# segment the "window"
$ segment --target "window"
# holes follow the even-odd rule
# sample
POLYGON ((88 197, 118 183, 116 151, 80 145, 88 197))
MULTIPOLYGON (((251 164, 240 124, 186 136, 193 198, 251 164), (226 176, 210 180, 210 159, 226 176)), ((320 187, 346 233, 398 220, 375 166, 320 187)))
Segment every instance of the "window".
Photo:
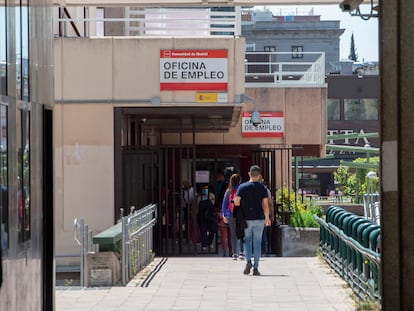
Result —
POLYGON ((276 47, 274 46, 264 46, 264 52, 276 52, 276 47))
POLYGON ((22 94, 21 95, 21 99, 25 101, 29 101, 29 7, 22 7, 21 10, 21 18, 22 16, 21 25, 21 69, 20 69, 22 73, 21 77, 22 81, 21 90, 22 94))
POLYGON ((30 174, 31 176, 30 167, 30 117, 29 104, 20 111, 18 123, 20 132, 18 138, 21 141, 18 145, 18 195, 19 217, 19 241, 23 242, 31 239, 31 223, 30 184, 30 174))
POLYGON ((104 37, 104 23, 103 21, 105 16, 104 15, 104 8, 100 7, 99 7, 97 8, 96 9, 96 36, 99 37, 104 37))
POLYGON ((0 143, 0 184, 1 188, 0 197, 0 212, 0 223, 1 237, 0 246, 3 250, 8 248, 8 242, 9 224, 8 217, 9 219, 8 194, 8 174, 7 139, 7 122, 8 118, 7 111, 7 106, 1 102, 0 109, 0 124, 1 128, 0 143))
POLYGON ((14 9, 14 14, 15 22, 14 26, 15 36, 15 49, 16 53, 15 57, 16 75, 16 93, 18 99, 29 100, 29 11, 28 7, 16 6, 14 9))
POLYGON ((328 120, 340 120, 340 100, 338 99, 328 99, 327 104, 327 110, 328 120))
POLYGON ((6 25, 6 12, 4 0, 0 0, 0 95, 7 95, 7 81, 6 77, 7 73, 7 66, 6 53, 7 48, 6 25))
POLYGON ((303 58, 303 46, 292 46, 292 58, 303 58))
MULTIPOLYGON (((214 15, 213 11, 214 12, 235 12, 235 7, 213 7, 209 10, 211 11, 211 15, 210 17, 212 21, 218 20, 217 21, 219 22, 224 19, 230 20, 234 19, 234 15, 224 16, 226 15, 214 15)), ((234 24, 216 24, 212 23, 210 28, 215 28, 217 29, 222 28, 225 30, 221 31, 211 31, 212 36, 213 35, 231 35, 231 36, 235 35, 235 31, 229 31, 229 30, 233 28, 234 30, 234 24), (225 31, 226 28, 228 31, 225 31)))
POLYGON ((345 120, 378 120, 378 103, 377 99, 344 99, 344 108, 345 120))
POLYGON ((16 90, 16 97, 21 100, 22 94, 21 80, 22 66, 22 23, 21 6, 16 6, 14 7, 15 29, 15 46, 16 50, 15 59, 15 75, 16 82, 15 80, 16 90))

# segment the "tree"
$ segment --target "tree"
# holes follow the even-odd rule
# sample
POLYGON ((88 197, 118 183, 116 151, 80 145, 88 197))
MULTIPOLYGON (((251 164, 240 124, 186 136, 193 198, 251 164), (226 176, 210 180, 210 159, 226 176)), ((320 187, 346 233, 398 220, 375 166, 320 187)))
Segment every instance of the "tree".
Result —
POLYGON ((357 56, 356 51, 354 39, 354 35, 352 33, 351 38, 350 49, 350 53, 348 57, 348 59, 353 60, 355 62, 359 61, 358 60, 358 54, 357 56))
MULTIPOLYGON (((339 184, 341 189, 345 195, 351 195, 354 197, 355 203, 360 203, 364 194, 367 192, 367 174, 369 170, 376 172, 376 169, 360 168, 356 168, 352 174, 347 166, 340 166, 334 174, 335 181, 339 184)), ((354 163, 366 163, 375 164, 379 166, 380 157, 372 157, 368 159, 366 158, 358 158, 352 161, 354 163)), ((372 181, 372 191, 375 192, 379 190, 379 178, 375 177, 372 181)))

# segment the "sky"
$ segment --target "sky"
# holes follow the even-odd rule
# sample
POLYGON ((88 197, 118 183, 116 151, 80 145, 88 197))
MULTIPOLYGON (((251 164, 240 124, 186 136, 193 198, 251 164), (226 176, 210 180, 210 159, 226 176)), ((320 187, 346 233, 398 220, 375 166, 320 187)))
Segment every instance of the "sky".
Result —
MULTIPOLYGON (((379 60, 379 49, 378 51, 379 42, 378 33, 379 35, 378 22, 378 18, 373 17, 368 20, 364 20, 358 16, 352 16, 347 12, 342 12, 338 4, 334 5, 292 6, 265 6, 274 13, 279 13, 281 9, 283 13, 291 11, 295 13, 297 9, 303 16, 303 12, 308 12, 313 8, 314 15, 320 15, 322 20, 340 20, 340 27, 346 30, 343 33, 340 38, 340 59, 347 59, 350 52, 350 45, 351 35, 354 34, 355 47, 359 62, 373 62, 379 60)), ((360 11, 366 14, 370 12, 370 5, 360 5, 360 11)), ((256 7, 259 9, 263 9, 263 7, 256 7)))

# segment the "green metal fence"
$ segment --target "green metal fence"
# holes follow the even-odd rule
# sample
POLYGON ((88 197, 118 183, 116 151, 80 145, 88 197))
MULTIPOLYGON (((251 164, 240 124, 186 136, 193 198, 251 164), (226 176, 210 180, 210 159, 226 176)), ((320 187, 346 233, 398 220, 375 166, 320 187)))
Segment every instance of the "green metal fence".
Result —
POLYGON ((370 299, 381 302, 381 280, 380 236, 380 226, 373 223, 367 219, 349 212, 340 207, 332 206, 326 210, 326 220, 314 216, 321 226, 320 231, 320 252, 330 265, 349 285, 358 296, 362 299, 370 299))

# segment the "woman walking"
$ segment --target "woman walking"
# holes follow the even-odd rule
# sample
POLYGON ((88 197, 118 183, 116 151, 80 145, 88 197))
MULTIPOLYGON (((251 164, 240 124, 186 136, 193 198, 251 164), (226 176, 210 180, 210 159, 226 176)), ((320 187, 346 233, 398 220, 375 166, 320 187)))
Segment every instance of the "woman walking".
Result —
POLYGON ((241 176, 238 174, 233 174, 230 178, 229 184, 224 196, 222 206, 223 221, 225 224, 229 224, 231 237, 231 243, 233 250, 233 254, 232 256, 235 261, 238 257, 242 259, 243 248, 243 244, 241 240, 237 239, 236 232, 236 215, 232 212, 234 212, 234 203, 233 201, 236 194, 238 188, 241 183, 241 176))

